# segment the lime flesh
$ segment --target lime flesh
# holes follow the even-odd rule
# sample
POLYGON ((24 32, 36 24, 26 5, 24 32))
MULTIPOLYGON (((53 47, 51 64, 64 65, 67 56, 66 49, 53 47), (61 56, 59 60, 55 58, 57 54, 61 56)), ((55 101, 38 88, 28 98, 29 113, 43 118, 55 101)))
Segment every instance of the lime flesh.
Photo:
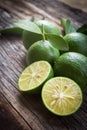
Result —
POLYGON ((33 91, 34 93, 37 92, 39 90, 41 85, 48 79, 52 77, 53 77, 53 71, 51 66, 48 62, 44 61, 37 61, 39 62, 34 62, 34 63, 30 65, 26 68, 25 69, 20 76, 18 83, 19 89, 22 91, 27 91, 32 93, 33 91))
POLYGON ((72 80, 68 78, 64 77, 56 77, 54 78, 53 78, 47 81, 43 87, 42 90, 42 99, 44 104, 47 108, 48 110, 57 115, 64 116, 70 115, 78 110, 78 109, 81 105, 82 101, 82 92, 79 86, 72 80))

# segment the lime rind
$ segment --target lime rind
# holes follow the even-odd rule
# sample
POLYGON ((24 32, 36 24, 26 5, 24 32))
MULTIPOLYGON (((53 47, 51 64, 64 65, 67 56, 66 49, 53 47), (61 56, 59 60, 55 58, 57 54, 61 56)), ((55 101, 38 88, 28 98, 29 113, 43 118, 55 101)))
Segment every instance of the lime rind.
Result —
POLYGON ((82 103, 83 98, 81 88, 72 80, 68 78, 64 77, 55 77, 47 81, 44 85, 42 89, 42 100, 46 108, 51 112, 56 115, 62 116, 66 116, 70 115, 74 113, 78 110, 82 103), (66 84, 69 83, 68 85, 66 84), (55 86, 56 85, 58 86, 55 86))
POLYGON ((19 78, 18 84, 19 88, 20 91, 33 93, 37 92, 36 93, 40 91, 41 89, 42 84, 50 78, 53 77, 53 70, 50 64, 46 61, 37 61, 39 62, 35 62, 31 64, 26 68, 25 69, 22 73, 19 78))

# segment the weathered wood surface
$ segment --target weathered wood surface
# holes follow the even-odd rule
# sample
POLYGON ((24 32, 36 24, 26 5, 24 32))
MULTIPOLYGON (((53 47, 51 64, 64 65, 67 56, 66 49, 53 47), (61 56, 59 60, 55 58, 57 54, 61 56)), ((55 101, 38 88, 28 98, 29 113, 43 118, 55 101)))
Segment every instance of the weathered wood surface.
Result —
MULTIPOLYGON (((51 114, 45 109, 42 103, 40 96, 34 95, 27 95, 19 92, 18 90, 18 86, 17 84, 19 75, 26 66, 25 58, 26 52, 22 44, 22 39, 17 37, 11 36, 0 36, 0 130, 87 130, 87 91, 84 92, 84 100, 82 106, 78 112, 71 116, 67 117, 58 117, 51 114)), ((60 28, 60 21, 59 21, 61 17, 65 17, 70 19, 74 22, 76 26, 80 26, 82 24, 87 22, 87 14, 83 12, 80 10, 74 9, 62 3, 57 0, 49 1, 51 0, 45 0, 41 1, 37 0, 27 0, 23 1, 13 0, 12 1, 8 0, 0 0, 0 28, 4 28, 11 25, 13 19, 17 19, 30 18, 31 16, 35 16, 37 20, 43 16, 57 23, 60 28)))

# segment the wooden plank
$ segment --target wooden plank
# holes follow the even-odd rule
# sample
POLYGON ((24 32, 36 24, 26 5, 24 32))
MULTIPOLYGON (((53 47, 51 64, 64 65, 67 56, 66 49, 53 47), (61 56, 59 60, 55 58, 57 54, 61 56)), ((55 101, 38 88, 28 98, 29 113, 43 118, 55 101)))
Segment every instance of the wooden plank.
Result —
MULTIPOLYGON (((22 44, 22 39, 18 37, 2 36, 0 38, 0 129, 5 130, 6 128, 1 125, 2 121, 1 119, 5 119, 5 115, 3 118, 3 114, 2 109, 5 110, 7 117, 8 122, 12 123, 11 128, 9 125, 7 129, 12 130, 16 129, 16 127, 20 130, 72 130, 87 130, 87 100, 87 91, 84 92, 84 101, 82 106, 79 111, 75 114, 69 117, 57 117, 49 113, 44 107, 41 100, 40 96, 36 95, 28 95, 24 94, 19 91, 18 90, 18 86, 17 84, 19 75, 26 66, 25 55, 26 57, 26 51, 22 44), (11 112, 11 117, 9 116, 10 114, 11 112)), ((62 3, 57 0, 52 1, 48 0, 48 1, 45 0, 41 1, 37 0, 31 1, 33 0, 26 1, 28 0, 18 2, 17 0, 9 1, 11 0, 1 0, 0 7, 1 7, 0 12, 0 28, 3 28, 7 26, 12 26, 12 23, 11 25, 13 19, 20 19, 29 18, 33 15, 34 16, 38 19, 44 16, 48 19, 49 19, 57 23, 60 28, 61 28, 60 23, 60 21, 59 21, 61 17, 65 17, 73 20, 76 26, 77 25, 78 26, 82 24, 87 21, 87 14, 79 10, 71 8, 68 6, 62 3)))
POLYGON ((32 130, 30 126, 28 125, 27 125, 26 121, 25 121, 20 117, 22 116, 18 116, 21 114, 17 113, 17 112, 9 103, 8 101, 0 91, 0 129, 3 130, 7 130, 9 127, 9 130, 32 130))
POLYGON ((56 21, 54 22, 59 23, 59 19, 62 17, 68 18, 75 22, 75 23, 77 26, 79 22, 79 25, 87 22, 87 13, 84 12, 78 9, 73 8, 57 0, 52 1, 48 0, 47 1, 45 0, 41 1, 37 0, 29 0, 29 2, 26 0, 25 1, 21 0, 21 2, 17 2, 17 0, 9 1, 11 0, 1 0, 0 4, 0 8, 1 7, 5 9, 9 12, 10 12, 11 16, 15 18, 25 18, 29 17, 33 15, 34 16, 36 16, 36 18, 41 18, 41 16, 45 16, 45 17, 50 19, 51 20, 56 21))
POLYGON ((4 1, 0 3, 0 7, 4 8, 4 9, 8 10, 9 13, 10 11, 11 16, 15 18, 16 18, 20 19, 19 18, 23 19, 24 18, 31 17, 32 15, 36 17, 37 18, 42 18, 40 17, 44 16, 49 19, 54 21, 59 24, 60 23, 59 20, 62 16, 63 17, 68 18, 75 22, 75 23, 77 26, 79 22, 79 25, 87 22, 87 13, 84 12, 80 10, 73 8, 72 8, 67 5, 63 3, 58 1, 58 0, 53 1, 47 0, 49 1, 44 0, 40 2, 38 1, 40 0, 33 0, 35 1, 30 0, 28 3, 27 1, 25 2, 22 0, 22 1, 17 3, 17 1, 15 0, 12 1, 8 0, 2 0, 0 1, 4 1), (13 4, 15 6, 10 6, 13 4), (18 9, 17 7, 18 5, 18 9))

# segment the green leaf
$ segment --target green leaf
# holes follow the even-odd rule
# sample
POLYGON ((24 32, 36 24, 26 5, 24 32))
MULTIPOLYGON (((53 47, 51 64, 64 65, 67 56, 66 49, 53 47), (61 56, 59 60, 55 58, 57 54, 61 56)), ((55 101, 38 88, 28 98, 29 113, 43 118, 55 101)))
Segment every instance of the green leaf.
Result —
POLYGON ((71 21, 64 18, 61 19, 61 24, 63 27, 65 34, 72 33, 72 32, 76 32, 76 30, 72 22, 71 21))
POLYGON ((62 36, 60 36, 52 34, 46 34, 47 38, 48 41, 56 48, 60 50, 67 51, 69 50, 69 46, 68 45, 65 41, 62 36))
POLYGON ((78 27, 77 32, 79 32, 87 35, 87 24, 82 25, 79 29, 78 27))
POLYGON ((29 20, 18 20, 20 21, 15 21, 14 24, 18 27, 24 30, 28 30, 27 31, 39 34, 43 34, 42 33, 39 27, 33 22, 29 20))
POLYGON ((6 34, 9 35, 7 34, 16 35, 22 35, 23 29, 16 27, 8 27, 10 28, 1 29, 0 32, 2 34, 6 34))

